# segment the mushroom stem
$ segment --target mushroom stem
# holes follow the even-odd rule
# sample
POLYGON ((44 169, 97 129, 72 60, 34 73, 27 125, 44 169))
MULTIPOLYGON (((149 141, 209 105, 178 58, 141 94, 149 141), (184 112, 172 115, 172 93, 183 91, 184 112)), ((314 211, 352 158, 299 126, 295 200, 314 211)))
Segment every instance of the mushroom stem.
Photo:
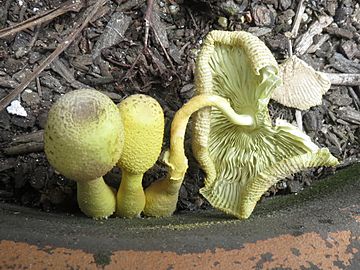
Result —
POLYGON ((226 99, 216 95, 203 94, 195 96, 191 99, 181 108, 177 111, 172 122, 171 126, 170 149, 163 155, 163 160, 169 167, 169 172, 167 177, 153 183, 145 190, 146 202, 144 214, 150 216, 170 216, 175 211, 178 198, 178 194, 188 166, 188 161, 185 155, 184 142, 186 127, 190 117, 193 113, 203 108, 213 106, 217 108, 232 122, 237 125, 248 126, 254 125, 254 120, 252 116, 248 115, 241 115, 236 113, 226 99))
POLYGON ((115 212, 116 199, 114 190, 105 183, 102 177, 97 178, 97 179, 89 181, 77 181, 77 193, 78 203, 81 210, 86 215, 95 219, 101 219, 106 218, 111 215, 115 212))
POLYGON ((125 217, 128 218, 139 217, 144 208, 145 204, 145 195, 143 190, 142 183, 143 174, 135 174, 123 169, 122 172, 122 178, 119 189, 117 195, 117 207, 116 212, 117 216, 125 217))

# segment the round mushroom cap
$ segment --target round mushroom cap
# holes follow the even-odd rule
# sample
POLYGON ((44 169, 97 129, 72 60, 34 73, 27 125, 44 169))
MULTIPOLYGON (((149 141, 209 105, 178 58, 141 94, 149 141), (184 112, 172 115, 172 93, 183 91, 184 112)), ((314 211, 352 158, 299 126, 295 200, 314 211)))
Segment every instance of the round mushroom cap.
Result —
POLYGON ((44 134, 45 152, 48 160, 53 167, 67 178, 77 181, 89 181, 100 177, 107 173, 116 163, 120 157, 124 142, 124 130, 119 110, 109 97, 95 90, 89 89, 81 89, 67 93, 54 103, 49 112, 44 134))
POLYGON ((122 153, 118 163, 118 166, 129 172, 136 174, 142 174, 152 167, 160 154, 163 140, 164 126, 164 116, 163 111, 159 103, 153 98, 149 96, 141 94, 136 94, 125 99, 118 105, 124 126, 125 136, 125 141, 122 153))

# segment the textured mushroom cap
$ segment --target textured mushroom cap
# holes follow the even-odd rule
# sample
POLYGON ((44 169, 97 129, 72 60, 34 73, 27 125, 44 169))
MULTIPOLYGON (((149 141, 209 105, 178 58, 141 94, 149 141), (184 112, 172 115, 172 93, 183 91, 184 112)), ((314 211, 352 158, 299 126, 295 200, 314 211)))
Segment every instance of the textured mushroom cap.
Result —
POLYGON ((95 179, 102 176, 106 173, 115 165, 119 158, 123 147, 124 139, 124 132, 119 110, 109 97, 95 90, 89 89, 81 89, 67 93, 54 103, 49 112, 44 136, 45 150, 46 155, 50 163, 55 169, 68 178, 78 181, 87 181, 95 179))
POLYGON ((118 105, 124 125, 125 137, 124 147, 118 163, 118 166, 134 174, 142 174, 152 167, 160 154, 163 140, 164 126, 164 116, 163 111, 159 103, 152 97, 140 94, 136 94, 125 99, 118 105))
POLYGON ((316 71, 304 61, 293 55, 280 65, 279 73, 283 83, 275 89, 271 98, 286 106, 304 110, 309 109, 310 107, 322 104, 322 96, 329 90, 331 83, 327 76, 321 73, 316 71))

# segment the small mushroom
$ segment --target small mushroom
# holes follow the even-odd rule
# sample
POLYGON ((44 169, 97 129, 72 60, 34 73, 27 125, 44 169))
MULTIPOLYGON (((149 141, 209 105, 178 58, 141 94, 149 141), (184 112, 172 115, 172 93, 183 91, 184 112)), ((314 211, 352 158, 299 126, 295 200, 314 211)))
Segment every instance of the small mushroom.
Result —
POLYGON ((286 106, 302 110, 306 110, 313 106, 320 105, 322 104, 322 96, 330 89, 331 83, 327 76, 324 73, 316 71, 304 61, 294 55, 286 59, 279 67, 279 75, 281 78, 283 83, 276 88, 272 94, 271 98, 280 103, 286 106))
POLYGON ((160 154, 163 140, 164 126, 164 115, 161 107, 157 101, 151 97, 140 94, 136 94, 124 99, 118 106, 124 126, 125 136, 125 140, 124 147, 117 165, 121 168, 122 174, 122 178, 117 195, 117 206, 116 215, 128 218, 138 217, 144 209, 145 203, 145 197, 142 185, 143 174, 155 164, 160 154))
POLYGON ((239 218, 248 218, 264 192, 275 183, 286 176, 308 167, 325 166, 335 166, 338 162, 326 148, 321 149, 313 143, 309 137, 294 126, 279 119, 274 127, 272 125, 268 110, 268 102, 275 87, 279 84, 278 67, 276 61, 264 43, 254 36, 245 32, 212 31, 204 42, 197 60, 196 77, 196 90, 199 95, 207 94, 218 95, 228 99, 235 112, 239 114, 249 114, 254 120, 254 124, 250 126, 233 125, 218 109, 213 107, 199 111, 194 121, 193 152, 195 157, 206 174, 205 185, 199 192, 215 207, 239 218))
POLYGON ((120 157, 123 145, 124 133, 119 111, 117 107, 109 97, 97 91, 90 89, 80 89, 65 94, 54 103, 49 112, 45 130, 44 139, 45 153, 50 164, 58 171, 66 177, 77 182, 77 198, 80 209, 88 216, 97 219, 106 218, 114 213, 116 206, 116 199, 114 191, 105 183, 102 177, 105 174, 114 166, 120 157))

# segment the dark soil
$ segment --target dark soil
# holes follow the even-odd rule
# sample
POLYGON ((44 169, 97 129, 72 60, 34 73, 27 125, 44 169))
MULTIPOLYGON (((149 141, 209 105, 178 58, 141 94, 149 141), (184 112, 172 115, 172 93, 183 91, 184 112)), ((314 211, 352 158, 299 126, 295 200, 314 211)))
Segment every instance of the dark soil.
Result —
MULTIPOLYGON (((18 98, 28 116, 13 115, 6 109, 0 112, 0 201, 34 207, 49 211, 77 211, 75 184, 57 173, 48 163, 43 152, 42 133, 49 108, 62 94, 80 87, 92 87, 108 95, 117 103, 125 97, 135 93, 147 94, 157 99, 163 107, 166 118, 165 134, 169 135, 169 127, 174 114, 194 93, 194 68, 196 55, 206 34, 213 29, 250 31, 261 38, 272 51, 279 63, 288 57, 288 43, 285 33, 291 30, 298 3, 294 0, 270 0, 262 1, 240 0, 218 1, 193 0, 189 1, 175 0, 154 1, 152 20, 147 47, 144 49, 146 0, 109 0, 90 23, 64 52, 43 71, 37 79, 31 82, 18 98)), ((356 0, 329 0, 315 1, 309 0, 299 30, 299 37, 321 15, 331 16, 334 21, 314 38, 314 43, 319 47, 300 57, 317 70, 334 73, 360 73, 360 8, 356 0)), ((323 104, 302 112, 305 132, 320 146, 327 147, 345 166, 358 162, 360 155, 360 87, 333 86, 323 98, 323 104)), ((33 70, 69 35, 82 17, 87 5, 84 0, 84 7, 77 12, 68 12, 42 24, 0 39, 0 99, 8 94, 33 70)), ((62 0, 1 0, 0 29, 8 27, 67 3, 62 0)), ((189 167, 180 195, 178 210, 195 210, 209 206, 197 192, 203 184, 203 175, 191 154, 189 135, 186 144, 189 167)), ((279 182, 266 195, 297 193, 317 179, 333 170, 319 168, 300 173, 279 182)), ((295 124, 295 111, 271 101, 270 110, 273 118, 281 117, 295 124)), ((144 186, 166 174, 166 167, 159 162, 145 175, 144 186)), ((119 169, 114 169, 105 176, 106 181, 115 187, 119 186, 120 178, 119 169)), ((167 149, 168 141, 166 137, 163 149, 167 149)))

